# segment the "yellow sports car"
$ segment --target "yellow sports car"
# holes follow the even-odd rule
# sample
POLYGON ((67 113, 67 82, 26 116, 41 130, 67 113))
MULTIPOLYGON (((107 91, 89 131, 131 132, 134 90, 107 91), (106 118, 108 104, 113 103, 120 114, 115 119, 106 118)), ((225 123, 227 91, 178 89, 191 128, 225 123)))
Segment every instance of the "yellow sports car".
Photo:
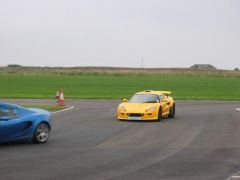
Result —
POLYGON ((147 90, 145 91, 136 93, 133 97, 132 95, 131 100, 123 99, 123 101, 118 107, 117 115, 119 120, 156 120, 160 121, 164 118, 166 117, 173 118, 175 117, 175 102, 171 96, 168 96, 172 93, 169 91, 159 91, 147 90))

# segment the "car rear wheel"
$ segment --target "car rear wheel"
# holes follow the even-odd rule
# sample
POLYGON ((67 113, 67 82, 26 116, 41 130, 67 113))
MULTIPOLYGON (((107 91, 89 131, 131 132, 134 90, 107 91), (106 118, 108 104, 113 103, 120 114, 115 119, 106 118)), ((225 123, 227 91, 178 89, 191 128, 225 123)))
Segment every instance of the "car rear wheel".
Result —
POLYGON ((161 121, 163 119, 162 112, 162 107, 159 108, 158 117, 158 121, 161 121))
POLYGON ((44 123, 40 123, 37 127, 35 133, 34 132, 33 142, 40 144, 42 143, 46 143, 50 135, 50 129, 48 124, 44 123))
POLYGON ((174 118, 175 116, 175 104, 173 104, 173 106, 170 110, 169 114, 169 118, 174 118))

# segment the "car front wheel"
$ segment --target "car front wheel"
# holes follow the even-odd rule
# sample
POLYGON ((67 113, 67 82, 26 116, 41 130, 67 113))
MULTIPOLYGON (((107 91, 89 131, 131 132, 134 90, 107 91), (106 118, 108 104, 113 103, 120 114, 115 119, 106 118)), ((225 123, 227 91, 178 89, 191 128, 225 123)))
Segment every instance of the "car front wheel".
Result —
POLYGON ((162 107, 159 108, 158 117, 158 121, 161 121, 163 119, 162 112, 162 107))
POLYGON ((40 144, 42 143, 46 143, 50 135, 50 129, 48 124, 44 123, 40 123, 37 127, 35 133, 34 132, 33 142, 40 144))

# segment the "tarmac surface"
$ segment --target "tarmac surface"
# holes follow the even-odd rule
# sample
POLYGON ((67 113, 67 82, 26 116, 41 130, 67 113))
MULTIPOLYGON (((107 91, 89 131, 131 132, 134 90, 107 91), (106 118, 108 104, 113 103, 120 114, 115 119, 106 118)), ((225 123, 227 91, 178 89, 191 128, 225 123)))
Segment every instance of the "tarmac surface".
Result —
MULTIPOLYGON (((160 122, 132 122, 118 121, 115 116, 117 106, 121 101, 103 100, 67 100, 66 104, 75 107, 68 111, 53 114, 53 128, 48 143, 39 145, 28 142, 8 143, 0 144, 0 180, 22 179, 27 180, 40 179, 38 180, 49 179, 112 180, 221 180, 240 179, 238 173, 240 170, 240 112, 235 109, 240 108, 240 102, 180 101, 176 101, 176 117, 173 119, 165 119, 160 122)), ((21 104, 54 104, 55 100, 25 100, 21 99, 9 100, 4 99, 0 101, 21 104)))

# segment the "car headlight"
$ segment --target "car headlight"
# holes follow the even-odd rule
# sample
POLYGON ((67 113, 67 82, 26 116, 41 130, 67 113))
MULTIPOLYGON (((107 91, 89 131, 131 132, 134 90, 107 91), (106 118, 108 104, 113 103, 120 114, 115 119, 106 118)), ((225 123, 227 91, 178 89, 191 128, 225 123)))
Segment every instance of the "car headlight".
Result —
POLYGON ((119 108, 121 112, 126 112, 127 111, 125 107, 126 106, 122 106, 119 108))
POLYGON ((155 106, 152 106, 145 110, 146 114, 148 112, 153 112, 155 110, 155 106))
POLYGON ((150 108, 149 106, 149 111, 152 112, 155 110, 155 106, 151 106, 150 108))

